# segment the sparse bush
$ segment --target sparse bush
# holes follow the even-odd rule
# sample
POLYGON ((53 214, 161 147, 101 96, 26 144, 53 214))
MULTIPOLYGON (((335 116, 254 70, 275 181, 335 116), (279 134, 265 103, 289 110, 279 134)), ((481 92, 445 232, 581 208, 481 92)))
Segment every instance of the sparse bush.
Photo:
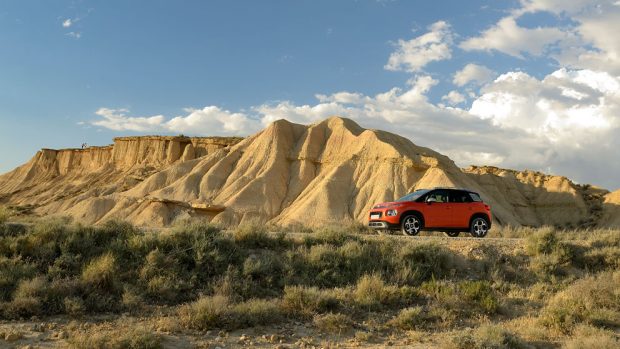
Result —
POLYGON ((86 285, 103 290, 112 290, 117 287, 116 281, 115 279, 117 268, 115 257, 110 252, 92 260, 84 269, 81 276, 82 280, 86 285))
POLYGON ((412 307, 403 309, 388 323, 392 326, 402 330, 411 330, 425 327, 425 325, 429 319, 421 306, 412 307))
POLYGON ((489 282, 487 281, 463 281, 455 283, 433 280, 423 283, 420 288, 423 293, 430 297, 433 301, 429 310, 429 316, 447 322, 451 322, 455 316, 468 317, 483 314, 495 314, 499 308, 499 302, 489 282))
POLYGON ((179 319, 182 325, 188 328, 204 330, 223 326, 227 312, 230 306, 228 298, 221 296, 215 296, 211 297, 203 297, 192 303, 185 305, 179 309, 179 319))
POLYGON ((326 243, 339 246, 348 240, 353 238, 351 234, 341 228, 327 227, 316 230, 314 236, 305 237, 306 243, 309 244, 326 243))
POLYGON ((353 294, 356 303, 363 307, 373 308, 385 304, 396 303, 399 299, 399 292, 398 287, 386 285, 379 275, 374 274, 372 275, 365 275, 359 279, 353 294))
POLYGON ((529 348, 529 346, 513 333, 497 325, 485 325, 480 327, 475 331, 474 338, 478 348, 500 349, 504 348, 509 349, 529 348))
POLYGON ((447 346, 456 349, 473 349, 477 348, 492 349, 525 349, 531 347, 517 336, 514 334, 497 325, 483 325, 475 330, 464 331, 452 337, 447 346))
POLYGON ((186 305, 180 308, 179 313, 179 318, 182 325, 188 328, 202 330, 217 328, 234 329, 255 326, 259 324, 265 325, 277 322, 283 320, 283 315, 279 303, 275 301, 263 300, 256 299, 236 304, 231 303, 225 296, 213 296, 211 297, 202 297, 195 302, 186 305))
POLYGON ((227 328, 231 329, 251 327, 259 325, 267 325, 279 322, 283 320, 283 315, 280 304, 277 300, 252 299, 247 301, 236 304, 229 310, 228 320, 224 323, 227 328))
POLYGON ((64 298, 64 308, 66 313, 73 316, 78 316, 82 315, 86 312, 86 308, 84 302, 81 298, 77 297, 68 297, 64 298))
POLYGON ((620 282, 620 272, 613 272, 609 271, 577 281, 565 290, 558 293, 552 298, 543 310, 541 320, 544 325, 556 328, 568 333, 575 325, 583 323, 601 327, 615 327, 620 326, 620 296, 617 291, 617 286, 620 282))
POLYGON ((310 319, 314 314, 329 311, 333 311, 340 307, 341 302, 344 297, 339 290, 321 290, 315 287, 293 286, 286 286, 284 291, 282 306, 291 316, 310 319))
POLYGON ((563 241, 559 240, 554 229, 550 227, 547 227, 537 230, 533 235, 529 236, 526 242, 526 250, 532 258, 530 264, 531 270, 543 279, 547 279, 553 276, 563 275, 567 272, 563 269, 572 264, 576 258, 576 252, 575 247, 563 241))
POLYGON ((329 313, 327 314, 319 314, 314 317, 313 322, 314 326, 320 330, 323 331, 335 334, 341 334, 348 331, 352 328, 353 322, 349 316, 345 314, 337 313, 329 313))
POLYGON ((543 254, 551 254, 556 247, 559 241, 556 234, 554 227, 544 227, 539 229, 527 238, 526 243, 526 251, 532 256, 543 254))
POLYGON ((2 206, 0 206, 0 226, 4 225, 10 216, 10 212, 9 211, 6 207, 2 206))
POLYGON ((580 349, 585 348, 608 349, 614 349, 620 347, 620 341, 613 331, 601 329, 589 326, 579 325, 575 330, 570 337, 570 339, 563 344, 562 348, 567 349, 580 349))

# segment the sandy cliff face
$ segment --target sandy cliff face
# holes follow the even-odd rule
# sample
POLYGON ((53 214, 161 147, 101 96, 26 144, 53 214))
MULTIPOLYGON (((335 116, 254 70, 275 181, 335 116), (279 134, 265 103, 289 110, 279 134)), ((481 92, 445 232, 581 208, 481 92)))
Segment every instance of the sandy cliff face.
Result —
POLYGON ((620 190, 618 190, 613 192, 606 195, 603 206, 601 222, 601 227, 607 227, 611 228, 616 227, 620 227, 620 190))
POLYGON ((351 220, 365 221, 368 210, 374 203, 393 200, 416 189, 443 186, 465 187, 478 191, 492 207, 495 223, 538 226, 544 224, 577 226, 599 218, 593 214, 592 206, 603 199, 600 193, 595 195, 565 178, 527 171, 521 172, 488 167, 475 167, 465 170, 459 168, 448 158, 430 149, 417 146, 407 139, 384 131, 363 129, 351 120, 334 117, 312 125, 300 125, 281 120, 273 123, 261 132, 245 139, 162 137, 157 136, 116 138, 113 146, 94 149, 57 151, 45 150, 38 153, 28 164, 0 177, 0 195, 4 193, 4 201, 15 204, 38 203, 38 213, 61 212, 91 224, 111 218, 120 217, 142 225, 167 225, 179 217, 204 216, 224 224, 254 221, 288 224, 299 222, 312 225, 351 220))
POLYGON ((181 160, 209 154, 220 148, 226 147, 239 142, 239 138, 222 138, 218 137, 200 138, 154 136, 115 138, 112 145, 100 147, 90 147, 83 149, 42 149, 27 163, 8 173, 0 176, 0 200, 10 204, 25 205, 36 205, 40 214, 64 210, 85 199, 124 191, 134 186, 147 177, 181 160))

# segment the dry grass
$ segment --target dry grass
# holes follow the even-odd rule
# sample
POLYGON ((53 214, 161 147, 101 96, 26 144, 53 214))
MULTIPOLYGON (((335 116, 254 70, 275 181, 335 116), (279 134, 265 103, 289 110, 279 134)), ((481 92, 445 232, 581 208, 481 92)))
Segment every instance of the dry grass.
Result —
MULTIPOLYGON (((138 315, 167 313, 168 328, 182 331, 229 330, 274 324, 304 323, 319 331, 351 337, 357 331, 379 341, 405 335, 411 341, 428 339, 406 334, 422 331, 434 339, 456 334, 450 346, 460 348, 474 347, 515 348, 563 344, 568 348, 593 345, 613 347, 618 335, 609 329, 620 328, 620 300, 616 289, 620 279, 620 232, 607 230, 566 231, 549 228, 498 228, 498 235, 528 237, 509 246, 459 241, 459 248, 429 242, 422 238, 369 237, 357 227, 313 229, 302 240, 273 235, 260 226, 242 226, 231 234, 208 224, 196 222, 161 233, 147 233, 121 222, 113 222, 97 227, 78 226, 63 220, 47 220, 30 227, 22 234, 0 236, 0 318, 13 319, 57 315, 82 316, 127 312, 138 315)), ((93 336, 77 331, 72 343, 76 347, 131 347, 136 344, 93 336)), ((153 337, 137 334, 136 338, 148 345, 153 337)))
POLYGON ((77 331, 73 332, 68 340, 69 348, 76 349, 158 349, 163 348, 161 337, 144 328, 126 327, 116 329, 108 329, 98 328, 87 331, 77 331))

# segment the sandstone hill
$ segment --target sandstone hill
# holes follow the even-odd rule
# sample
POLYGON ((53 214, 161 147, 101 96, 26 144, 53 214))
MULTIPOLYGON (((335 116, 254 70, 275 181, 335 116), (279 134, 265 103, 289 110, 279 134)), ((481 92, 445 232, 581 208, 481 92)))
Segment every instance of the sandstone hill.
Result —
POLYGON ((415 189, 442 186, 466 187, 478 191, 492 205, 495 223, 538 226, 547 224, 561 226, 597 225, 620 226, 617 214, 618 196, 601 189, 577 185, 566 178, 529 171, 521 172, 490 167, 459 168, 449 158, 430 149, 415 145, 410 140, 388 132, 364 129, 349 119, 333 117, 311 125, 299 125, 280 119, 256 134, 244 139, 168 137, 149 136, 116 138, 112 146, 62 150, 41 150, 26 164, 0 177, 0 203, 33 207, 36 214, 65 214, 88 223, 95 223, 118 217, 129 220, 138 225, 165 226, 182 217, 202 216, 227 225, 250 221, 269 222, 284 225, 298 223, 313 225, 350 220, 364 221, 368 210, 374 203, 393 200, 415 189))

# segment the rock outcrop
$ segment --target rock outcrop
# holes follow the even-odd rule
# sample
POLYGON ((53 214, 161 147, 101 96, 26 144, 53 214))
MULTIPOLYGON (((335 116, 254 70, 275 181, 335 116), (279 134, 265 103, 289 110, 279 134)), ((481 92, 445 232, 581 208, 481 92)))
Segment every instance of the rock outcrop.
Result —
POLYGON ((376 202, 391 201, 416 189, 441 186, 464 187, 478 191, 493 208, 495 222, 499 224, 578 226, 594 221, 593 204, 602 204, 603 194, 595 195, 565 178, 529 171, 521 172, 490 167, 472 167, 463 171, 447 157, 427 148, 417 146, 407 139, 388 132, 364 129, 349 119, 334 117, 308 126, 278 120, 259 133, 244 139, 167 137, 117 137, 113 146, 81 150, 41 151, 28 164, 0 177, 0 193, 9 204, 37 204, 36 213, 45 214, 56 212, 70 215, 81 221, 95 223, 119 217, 140 225, 167 225, 181 217, 202 216, 227 225, 250 221, 267 222, 285 225, 295 223, 314 225, 350 220, 365 221, 368 210, 376 202))

